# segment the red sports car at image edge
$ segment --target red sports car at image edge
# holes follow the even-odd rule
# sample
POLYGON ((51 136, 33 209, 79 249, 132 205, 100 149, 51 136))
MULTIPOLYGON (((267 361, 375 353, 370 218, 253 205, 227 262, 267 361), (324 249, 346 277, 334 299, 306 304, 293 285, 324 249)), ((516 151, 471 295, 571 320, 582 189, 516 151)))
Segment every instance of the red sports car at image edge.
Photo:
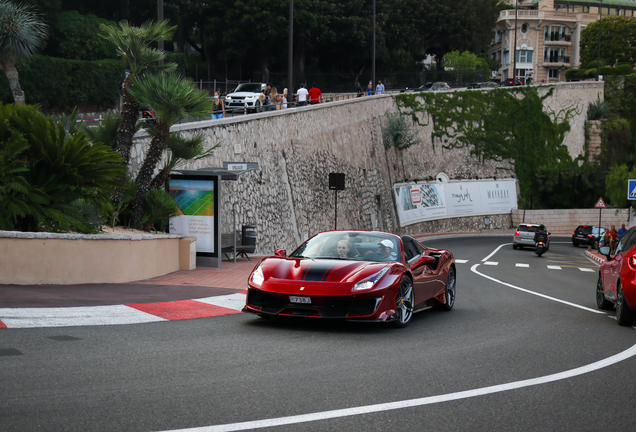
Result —
POLYGON ((288 256, 284 250, 275 250, 275 256, 264 258, 248 277, 248 291, 244 311, 264 316, 300 317, 380 322, 390 322, 399 327, 407 326, 414 313, 431 308, 449 311, 454 307, 456 291, 456 265, 452 254, 449 250, 428 248, 410 236, 401 236, 379 232, 346 230, 322 232, 307 240, 288 256))

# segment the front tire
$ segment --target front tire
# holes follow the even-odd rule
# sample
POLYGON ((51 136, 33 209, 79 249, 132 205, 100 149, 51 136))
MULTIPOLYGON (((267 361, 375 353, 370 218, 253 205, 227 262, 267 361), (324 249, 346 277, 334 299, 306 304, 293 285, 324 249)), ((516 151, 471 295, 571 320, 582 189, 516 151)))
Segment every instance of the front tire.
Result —
POLYGON ((630 309, 625 300, 622 288, 619 283, 617 286, 617 291, 616 314, 616 319, 619 325, 624 326, 632 326, 634 319, 634 312, 630 309))
POLYGON ((600 274, 597 282, 596 293, 596 299, 597 307, 602 310, 610 310, 613 308, 613 304, 605 298, 603 284, 601 275, 600 274))
POLYGON ((445 297, 445 304, 442 304, 435 307, 436 309, 444 311, 451 311, 453 307, 455 302, 456 292, 456 279, 455 268, 451 267, 448 273, 444 295, 445 297))
POLYGON ((414 294, 412 282, 407 276, 403 276, 399 288, 396 303, 396 312, 397 320, 393 322, 395 326, 401 328, 405 327, 410 321, 413 315, 414 309, 414 294))
POLYGON ((256 101, 254 107, 255 105, 254 112, 257 113, 261 113, 263 111, 263 107, 261 102, 260 101, 256 101))

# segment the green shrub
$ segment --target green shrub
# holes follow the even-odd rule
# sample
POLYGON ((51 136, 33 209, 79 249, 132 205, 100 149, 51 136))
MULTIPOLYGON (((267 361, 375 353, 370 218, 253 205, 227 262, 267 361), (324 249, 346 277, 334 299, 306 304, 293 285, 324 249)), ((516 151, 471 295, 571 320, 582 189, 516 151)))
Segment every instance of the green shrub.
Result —
MULTIPOLYGON (((114 107, 119 99, 122 83, 125 76, 121 61, 117 60, 84 61, 76 60, 69 60, 43 56, 34 56, 30 61, 17 66, 21 86, 25 93, 27 103, 38 104, 48 110, 69 110, 76 106, 88 104, 104 108, 114 107)), ((0 74, 0 102, 9 103, 13 102, 8 82, 4 74, 0 74)))
MULTIPOLYGON (((596 69, 597 65, 597 61, 595 60, 593 61, 592 61, 587 65, 587 69, 596 69)), ((606 64, 601 58, 600 66, 602 67, 606 65, 606 64)))
POLYGON ((106 59, 118 59, 116 48, 112 43, 99 36, 96 30, 102 23, 109 25, 116 25, 115 22, 99 18, 92 14, 82 15, 77 10, 60 12, 56 17, 56 22, 52 29, 52 33, 48 43, 46 54, 55 57, 70 59, 92 61, 106 59))
POLYGON ((565 74, 566 80, 571 80, 577 78, 577 75, 579 71, 579 69, 568 69, 565 74))
POLYGON ((600 74, 605 76, 616 75, 616 69, 612 67, 606 66, 602 67, 601 67, 599 71, 600 74))
POLYGON ((592 78, 596 77, 597 72, 596 68, 590 68, 585 71, 585 76, 588 78, 592 78))
POLYGON ((616 67, 616 75, 627 75, 631 74, 634 70, 632 66, 627 64, 621 64, 616 67))
POLYGON ((66 119, 56 121, 38 111, 37 107, 24 104, 0 105, 0 229, 9 230, 34 231, 40 230, 92 232, 102 220, 93 202, 97 197, 110 192, 118 185, 117 179, 126 175, 126 167, 122 164, 119 154, 101 143, 91 144, 84 131, 66 130, 66 119))

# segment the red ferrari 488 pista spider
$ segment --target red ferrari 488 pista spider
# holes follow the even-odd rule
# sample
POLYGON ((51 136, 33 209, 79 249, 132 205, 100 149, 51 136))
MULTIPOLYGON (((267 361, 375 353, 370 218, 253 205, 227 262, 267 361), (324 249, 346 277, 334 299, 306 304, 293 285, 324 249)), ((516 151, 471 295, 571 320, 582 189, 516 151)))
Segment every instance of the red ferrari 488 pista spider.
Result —
POLYGON ((246 305, 243 311, 268 316, 308 317, 386 322, 390 322, 399 327, 407 325, 414 313, 433 307, 449 312, 453 307, 456 293, 456 267, 453 255, 448 250, 428 248, 409 236, 400 237, 389 233, 361 231, 330 231, 320 233, 309 239, 288 256, 284 250, 276 250, 276 256, 264 258, 249 276, 246 305))

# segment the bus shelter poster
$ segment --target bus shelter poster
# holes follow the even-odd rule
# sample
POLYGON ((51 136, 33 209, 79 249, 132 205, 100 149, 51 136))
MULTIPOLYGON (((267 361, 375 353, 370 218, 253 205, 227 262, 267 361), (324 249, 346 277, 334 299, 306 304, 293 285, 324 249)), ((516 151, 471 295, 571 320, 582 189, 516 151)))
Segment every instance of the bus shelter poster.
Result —
POLYGON ((177 203, 179 215, 170 219, 170 233, 176 233, 196 237, 197 252, 214 253, 214 232, 215 186, 213 180, 192 180, 171 178, 169 182, 169 194, 177 203))

